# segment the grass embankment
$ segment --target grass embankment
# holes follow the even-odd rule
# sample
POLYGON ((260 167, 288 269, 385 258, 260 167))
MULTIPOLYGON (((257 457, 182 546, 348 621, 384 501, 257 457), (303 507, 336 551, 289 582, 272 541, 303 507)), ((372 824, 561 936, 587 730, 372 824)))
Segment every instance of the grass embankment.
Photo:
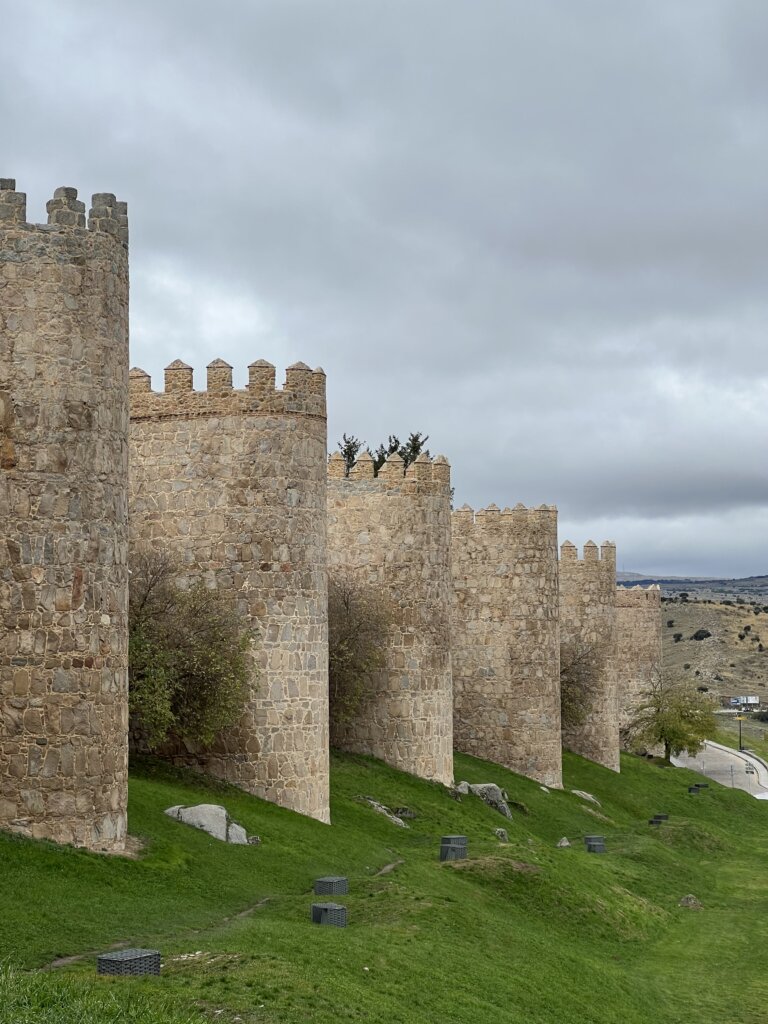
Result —
POLYGON ((624 757, 621 776, 567 755, 566 785, 596 794, 599 808, 567 792, 545 792, 536 784, 493 766, 459 755, 455 777, 500 783, 519 805, 510 824, 472 796, 456 802, 446 791, 363 758, 337 757, 333 765, 333 827, 324 826, 205 780, 144 767, 131 778, 130 831, 146 839, 145 854, 134 862, 0 836, 3 887, 0 893, 0 955, 22 968, 38 968, 57 957, 104 949, 117 942, 161 948, 165 960, 161 979, 95 979, 93 958, 49 973, 17 974, 0 982, 0 1022, 179 1024, 188 1020, 394 1024, 524 1022, 528 1024, 646 1024, 650 1020, 727 1024, 765 1020, 768 987, 761 978, 761 951, 768 932, 767 805, 716 785, 696 798, 686 792, 691 774, 624 757), (204 801, 224 802, 234 817, 264 841, 259 847, 228 847, 161 814, 167 805, 204 801), (312 878, 329 873, 350 875, 348 929, 317 928, 308 921, 312 878), (466 833, 470 841, 470 860, 441 866, 436 854, 443 833, 466 833), (358 799, 362 793, 417 813, 407 830, 397 828, 358 799), (587 855, 579 837, 593 830, 607 835, 608 856, 587 855), (691 891, 704 903, 701 912, 678 908, 678 899, 691 891), (652 831, 646 818, 664 810, 672 816, 668 825, 652 831), (493 833, 496 827, 508 827, 510 843, 502 846, 493 833), (565 834, 575 843, 569 850, 554 845, 565 834))

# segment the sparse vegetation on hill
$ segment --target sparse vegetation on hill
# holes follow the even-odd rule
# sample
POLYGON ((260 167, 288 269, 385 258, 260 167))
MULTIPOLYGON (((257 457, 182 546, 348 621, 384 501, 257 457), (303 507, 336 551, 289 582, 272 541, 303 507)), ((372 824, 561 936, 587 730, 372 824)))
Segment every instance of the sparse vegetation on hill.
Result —
POLYGON ((457 756, 456 775, 472 783, 497 781, 525 811, 505 820, 476 797, 453 799, 448 791, 361 757, 335 757, 333 767, 333 826, 329 827, 202 778, 146 762, 131 781, 130 822, 146 845, 138 860, 105 857, 1 835, 0 954, 19 968, 39 967, 57 957, 91 951, 85 960, 46 974, 3 976, 0 1024, 23 1021, 63 1024, 225 1022, 419 1024, 509 1021, 513 1024, 647 1024, 648 1019, 709 1024, 762 1019, 767 994, 758 970, 748 970, 768 909, 763 869, 768 848, 764 806, 745 794, 716 786, 694 799, 686 791, 693 774, 624 756, 620 775, 566 753, 565 785, 595 795, 599 805, 566 792, 545 791, 536 783, 469 757, 457 756), (263 838, 258 847, 230 847, 162 815, 167 805, 224 802, 235 819, 263 838), (165 965, 160 979, 95 979, 94 954, 117 942, 161 948, 165 965), (317 928, 309 923, 312 878, 332 872, 350 876, 348 929, 317 928), (440 865, 437 854, 441 834, 467 834, 469 860, 440 865), (359 798, 364 795, 409 812, 407 829, 398 828, 359 798), (593 831, 606 835, 607 855, 588 855, 580 837, 593 831), (651 829, 646 819, 663 810, 671 818, 661 829, 651 829), (694 912, 677 904, 691 892, 704 908, 694 912), (494 832, 502 824, 510 843, 500 843, 494 832), (570 837, 571 848, 556 847, 562 836, 570 837))
POLYGON ((706 686, 713 696, 755 694, 768 701, 768 656, 761 639, 761 634, 768 636, 768 612, 762 603, 697 601, 689 599, 685 601, 665 601, 662 608, 663 659, 665 672, 688 679, 698 685, 706 686))

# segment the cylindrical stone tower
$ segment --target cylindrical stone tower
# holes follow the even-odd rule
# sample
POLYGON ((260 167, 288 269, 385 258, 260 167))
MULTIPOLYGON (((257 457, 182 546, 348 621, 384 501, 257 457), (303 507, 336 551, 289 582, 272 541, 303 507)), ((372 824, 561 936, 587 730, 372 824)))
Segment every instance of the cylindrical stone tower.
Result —
POLYGON ((563 729, 563 743, 566 748, 615 771, 620 771, 619 714, 617 678, 618 638, 617 630, 616 551, 614 543, 606 542, 599 548, 590 540, 584 545, 583 559, 579 561, 576 547, 566 540, 561 546, 560 587, 561 659, 579 660, 582 666, 581 672, 589 703, 583 723, 563 729))
POLYGON ((152 550, 171 555, 180 564, 180 583, 201 580, 234 594, 245 623, 252 625, 256 636, 250 695, 239 724, 225 731, 208 752, 177 750, 177 760, 216 775, 252 793, 322 821, 329 821, 328 694, 326 539, 326 420, 325 373, 300 363, 287 368, 284 389, 275 389, 275 367, 261 359, 250 366, 247 389, 233 389, 232 368, 219 358, 208 366, 206 391, 193 391, 193 369, 177 359, 165 371, 165 392, 152 392, 149 376, 140 369, 131 370, 131 546, 137 550, 152 550))
POLYGON ((647 587, 617 587, 618 667, 617 671, 620 730, 627 730, 635 715, 637 707, 647 697, 653 686, 662 680, 662 637, 661 590, 657 584, 647 587))
POLYGON ((385 666, 377 675, 352 717, 330 722, 332 743, 345 750, 375 756, 404 771, 448 785, 453 782, 452 698, 450 638, 450 465, 439 455, 433 462, 424 453, 405 472, 401 457, 392 455, 375 478, 372 457, 367 453, 360 457, 347 478, 343 459, 337 454, 330 459, 328 503, 329 573, 339 572, 384 595, 390 601, 393 619, 385 666))
POLYGON ((557 510, 552 506, 500 510, 492 505, 475 513, 467 505, 452 514, 452 545, 454 600, 453 625, 454 737, 458 750, 495 762, 549 786, 562 786, 559 657, 559 612, 557 542, 557 510))
POLYGON ((0 826, 25 835, 115 852, 125 847, 127 789, 127 622, 128 234, 126 205, 110 194, 94 195, 87 228, 84 205, 73 188, 59 188, 48 205, 48 226, 26 223, 26 198, 10 179, 0 179, 0 624, 0 826))

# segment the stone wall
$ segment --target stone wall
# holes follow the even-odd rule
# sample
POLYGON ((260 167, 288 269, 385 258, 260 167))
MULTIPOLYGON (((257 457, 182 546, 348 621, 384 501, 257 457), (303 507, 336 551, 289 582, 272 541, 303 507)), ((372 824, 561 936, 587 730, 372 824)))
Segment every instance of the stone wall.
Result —
POLYGON ((346 478, 344 461, 337 453, 329 462, 328 524, 329 530, 329 572, 342 572, 366 586, 373 586, 390 600, 394 618, 386 669, 378 674, 370 691, 349 722, 332 721, 332 743, 342 749, 375 756, 402 770, 446 784, 453 782, 452 701, 450 636, 450 467, 442 456, 432 461, 424 454, 404 472, 402 459, 394 454, 375 478, 370 455, 362 456, 346 478))
POLYGON ((658 584, 647 588, 636 586, 631 588, 617 587, 617 614, 618 654, 617 671, 620 729, 626 729, 633 717, 633 709, 655 682, 660 681, 662 669, 662 637, 661 590, 658 584))
POLYGON ((572 658, 575 652, 585 665, 584 672, 589 698, 586 720, 579 726, 563 728, 563 743, 566 748, 615 771, 619 771, 619 725, 617 675, 616 554, 613 543, 604 543, 599 550, 591 540, 584 545, 583 559, 579 561, 576 547, 568 541, 561 545, 560 578, 561 659, 572 658))
POLYGON ((26 198, 10 179, 0 179, 0 760, 0 826, 27 835, 111 852, 124 849, 127 791, 127 565, 128 234, 126 205, 109 194, 94 195, 87 226, 84 205, 73 188, 59 188, 48 205, 48 225, 26 223, 26 198))
POLYGON ((458 750, 495 762, 555 788, 562 785, 559 656, 557 512, 554 507, 500 509, 492 505, 475 513, 467 505, 452 514, 452 551, 454 596, 452 636, 455 744, 458 750))
POLYGON ((326 423, 325 374, 299 363, 287 369, 284 389, 275 390, 275 367, 262 360, 251 364, 247 389, 232 389, 232 368, 220 359, 208 366, 207 391, 193 391, 193 370, 178 360, 165 370, 165 393, 153 393, 148 375, 138 368, 131 371, 130 485, 131 495, 131 545, 136 549, 164 551, 179 560, 181 585, 199 579, 235 594, 243 619, 257 631, 250 698, 239 725, 227 731, 204 757, 191 752, 181 760, 285 807, 328 822, 329 818, 326 530, 326 423))

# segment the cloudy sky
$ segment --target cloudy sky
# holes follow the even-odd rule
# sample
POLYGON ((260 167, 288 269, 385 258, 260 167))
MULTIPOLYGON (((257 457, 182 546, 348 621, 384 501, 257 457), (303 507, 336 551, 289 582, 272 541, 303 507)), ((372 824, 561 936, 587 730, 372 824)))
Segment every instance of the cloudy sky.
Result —
POLYGON ((768 2, 755 0, 221 0, 21 0, 3 7, 0 31, 0 170, 29 195, 29 219, 44 220, 44 203, 58 185, 113 192, 130 204, 132 286, 132 364, 144 367, 161 387, 162 367, 179 356, 196 367, 201 387, 206 363, 223 356, 243 382, 247 363, 265 357, 282 369, 299 358, 328 372, 330 447, 347 430, 374 445, 389 433, 428 432, 430 451, 450 457, 458 504, 558 504, 562 539, 618 542, 620 568, 644 572, 739 575, 768 573, 768 2))

